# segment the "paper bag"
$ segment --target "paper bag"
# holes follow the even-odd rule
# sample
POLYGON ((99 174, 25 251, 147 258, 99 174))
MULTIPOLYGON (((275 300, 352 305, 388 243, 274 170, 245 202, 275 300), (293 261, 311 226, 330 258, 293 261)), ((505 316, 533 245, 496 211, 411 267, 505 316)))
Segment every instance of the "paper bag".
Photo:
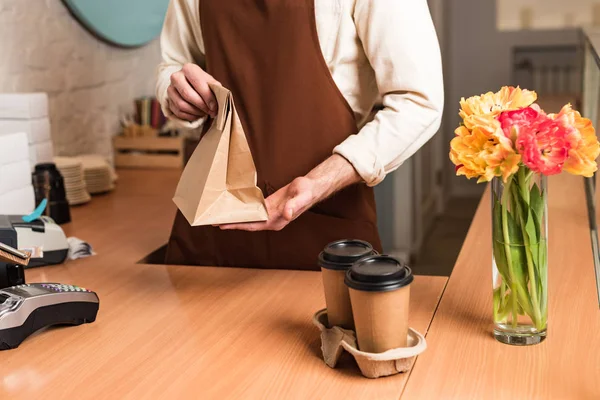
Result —
POLYGON ((188 222, 193 226, 262 221, 266 221, 268 216, 262 191, 257 187, 257 172, 244 131, 235 108, 231 92, 220 85, 210 85, 218 101, 218 115, 207 132, 200 141, 185 167, 177 187, 173 200, 188 222))

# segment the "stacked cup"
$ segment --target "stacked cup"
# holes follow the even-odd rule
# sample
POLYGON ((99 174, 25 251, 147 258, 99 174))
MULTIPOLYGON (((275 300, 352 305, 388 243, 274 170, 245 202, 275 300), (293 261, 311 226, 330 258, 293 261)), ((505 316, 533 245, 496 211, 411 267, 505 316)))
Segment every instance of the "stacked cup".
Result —
POLYGON ((341 240, 328 244, 319 257, 319 264, 321 268, 327 309, 328 320, 330 327, 337 326, 347 329, 354 330, 354 321, 348 288, 344 283, 347 271, 351 268, 354 263, 367 256, 377 254, 370 243, 359 240, 341 240))
POLYGON ((381 353, 391 349, 407 347, 410 285, 414 278, 410 268, 391 256, 377 254, 369 243, 358 240, 340 240, 327 245, 319 257, 319 264, 322 271, 329 327, 337 326, 356 331, 358 346, 361 351, 372 353, 381 353))

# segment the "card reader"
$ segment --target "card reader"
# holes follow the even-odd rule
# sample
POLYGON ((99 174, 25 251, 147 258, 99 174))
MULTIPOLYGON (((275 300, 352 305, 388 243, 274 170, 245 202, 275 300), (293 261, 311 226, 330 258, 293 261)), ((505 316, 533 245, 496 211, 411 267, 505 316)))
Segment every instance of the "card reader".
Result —
POLYGON ((90 323, 95 321, 99 307, 99 298, 95 292, 77 286, 54 283, 31 283, 0 289, 0 350, 4 350, 17 348, 28 336, 41 329, 53 325, 80 325, 84 323, 90 323))

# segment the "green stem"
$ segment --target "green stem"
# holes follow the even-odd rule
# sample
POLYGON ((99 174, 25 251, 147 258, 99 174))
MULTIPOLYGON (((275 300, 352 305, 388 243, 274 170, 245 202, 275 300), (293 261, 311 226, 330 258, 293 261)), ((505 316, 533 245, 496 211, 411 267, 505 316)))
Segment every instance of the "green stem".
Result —
POLYGON ((506 281, 502 280, 499 287, 494 290, 494 321, 504 323, 506 322, 507 315, 509 311, 507 311, 507 299, 510 300, 511 296, 510 292, 507 296, 508 285, 506 281))
MULTIPOLYGON (((530 285, 530 292, 533 310, 533 315, 530 315, 536 328, 541 329, 542 327, 543 319, 540 307, 540 303, 538 297, 538 274, 536 274, 535 267, 531 253, 531 242, 526 227, 526 210, 520 208, 519 213, 520 227, 522 232, 524 243, 524 248, 526 259, 530 285)), ((518 183, 526 205, 530 208, 530 202, 529 187, 528 183, 534 173, 530 170, 526 175, 523 167, 518 173, 518 183)), ((519 204, 518 200, 516 203, 519 204)))
POLYGON ((508 211, 507 209, 508 199, 510 195, 510 189, 512 181, 512 177, 506 184, 503 191, 501 203, 502 223, 502 230, 509 275, 511 283, 511 293, 512 327, 516 329, 517 323, 517 296, 516 281, 514 275, 509 233, 508 226, 508 211))
POLYGON ((530 241, 528 237, 527 233, 524 227, 525 222, 521 218, 522 229, 524 240, 525 248, 525 252, 530 283, 531 291, 530 289, 531 295, 533 314, 532 318, 535 326, 539 329, 542 319, 540 309, 540 305, 538 300, 538 296, 537 281, 535 271, 535 266, 534 266, 531 254, 530 241))
POLYGON ((530 170, 525 167, 521 167, 518 172, 518 179, 519 187, 521 191, 523 198, 529 206, 530 201, 530 197, 529 182, 534 173, 530 170))

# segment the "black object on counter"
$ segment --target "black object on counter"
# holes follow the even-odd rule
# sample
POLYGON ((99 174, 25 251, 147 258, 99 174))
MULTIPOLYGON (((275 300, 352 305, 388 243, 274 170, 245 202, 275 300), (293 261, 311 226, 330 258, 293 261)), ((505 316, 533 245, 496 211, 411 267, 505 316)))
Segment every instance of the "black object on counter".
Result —
POLYGON ((376 252, 373 248, 372 245, 365 241, 354 239, 346 239, 329 243, 320 254, 318 260, 319 266, 326 269, 339 270, 346 270, 350 268, 352 264, 365 257, 376 254, 376 252))
POLYGON ((12 264, 0 263, 0 289, 18 285, 24 284, 25 282, 24 270, 22 266, 12 264))
POLYGON ((354 289, 363 291, 382 292, 395 290, 408 285, 414 280, 411 269, 393 257, 385 255, 376 255, 364 258, 354 264, 346 273, 345 282, 347 286, 354 289))
POLYGON ((44 213, 51 218, 58 224, 63 224, 71 221, 70 210, 66 195, 63 177, 62 176, 54 163, 44 163, 35 165, 35 170, 32 176, 32 183, 34 188, 36 204, 39 204, 43 199, 47 199, 48 205, 44 213))

